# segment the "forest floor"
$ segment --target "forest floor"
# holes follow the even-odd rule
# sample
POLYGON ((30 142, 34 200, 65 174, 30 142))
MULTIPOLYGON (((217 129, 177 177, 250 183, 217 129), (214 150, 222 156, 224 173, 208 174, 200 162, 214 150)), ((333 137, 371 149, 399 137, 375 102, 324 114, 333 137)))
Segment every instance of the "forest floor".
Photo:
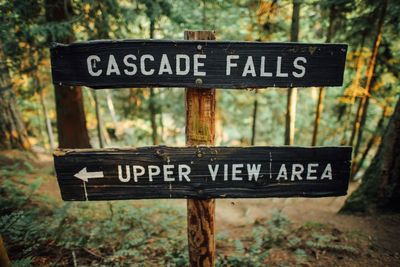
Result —
MULTIPOLYGON (((334 197, 332 198, 280 198, 258 199, 229 199, 217 200, 216 217, 217 239, 217 252, 220 256, 220 265, 231 266, 254 266, 254 261, 262 259, 261 266, 400 266, 400 214, 358 215, 337 214, 347 197, 334 197), (244 262, 228 258, 231 254, 240 254, 244 257, 254 258, 244 262), (258 242, 257 236, 264 238, 257 249, 254 243, 258 242), (259 249, 263 247, 268 249, 268 253, 264 254, 259 249), (269 232, 265 232, 265 227, 270 227, 269 232), (261 259, 257 256, 264 255, 261 259)), ((34 156, 15 151, 6 151, 0 158, 0 166, 10 166, 19 161, 29 160, 34 167, 31 172, 25 175, 26 181, 33 181, 39 174, 43 180, 36 194, 54 198, 56 202, 61 202, 59 189, 54 174, 52 157, 44 153, 39 153, 34 156)), ((186 200, 160 200, 180 210, 185 210, 186 200)), ((135 207, 147 207, 153 205, 154 201, 150 200, 128 201, 135 207)), ((358 183, 351 183, 349 193, 357 187, 358 183)), ((48 259, 43 262, 52 261, 48 259)))

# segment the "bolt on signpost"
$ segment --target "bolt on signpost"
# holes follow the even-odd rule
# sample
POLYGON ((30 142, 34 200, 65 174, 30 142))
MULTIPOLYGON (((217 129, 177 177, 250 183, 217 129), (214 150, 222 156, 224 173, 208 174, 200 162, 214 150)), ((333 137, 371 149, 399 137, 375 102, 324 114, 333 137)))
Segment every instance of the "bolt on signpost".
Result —
POLYGON ((95 89, 156 86, 165 87, 186 87, 186 147, 155 146, 124 149, 59 149, 54 152, 55 169, 63 200, 72 201, 178 198, 187 198, 188 238, 190 266, 213 266, 215 262, 215 198, 314 197, 340 196, 347 193, 351 161, 351 147, 300 147, 288 146, 214 147, 215 121, 215 88, 239 88, 342 86, 347 45, 339 44, 273 43, 251 42, 215 41, 215 34, 211 31, 186 31, 184 40, 148 40, 94 41, 69 44, 55 44, 51 50, 53 84, 84 85, 95 89))

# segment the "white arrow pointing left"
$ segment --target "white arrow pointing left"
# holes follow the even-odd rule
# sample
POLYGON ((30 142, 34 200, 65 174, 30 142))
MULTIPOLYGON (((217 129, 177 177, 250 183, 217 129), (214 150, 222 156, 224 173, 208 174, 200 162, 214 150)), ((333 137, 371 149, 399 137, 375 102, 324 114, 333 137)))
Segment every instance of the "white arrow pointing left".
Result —
POLYGON ((77 178, 82 180, 86 182, 88 182, 88 179, 97 178, 104 178, 104 175, 102 171, 98 172, 89 172, 87 171, 87 167, 85 167, 73 176, 75 176, 77 178))

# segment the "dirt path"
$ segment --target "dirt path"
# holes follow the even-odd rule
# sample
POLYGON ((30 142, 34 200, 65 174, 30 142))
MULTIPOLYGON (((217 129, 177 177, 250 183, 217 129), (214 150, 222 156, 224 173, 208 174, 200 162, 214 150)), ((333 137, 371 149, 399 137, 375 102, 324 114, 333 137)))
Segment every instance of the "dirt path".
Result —
MULTIPOLYGON (((217 232, 227 231, 236 238, 243 237, 249 234, 249 230, 256 221, 261 221, 270 218, 273 212, 278 210, 285 214, 291 222, 299 226, 311 221, 317 222, 331 226, 344 232, 354 231, 365 236, 377 250, 374 255, 370 256, 370 252, 365 252, 367 256, 356 259, 350 265, 342 265, 345 266, 351 266, 354 262, 356 266, 363 266, 363 264, 374 263, 382 267, 381 263, 387 266, 400 266, 400 214, 387 214, 375 216, 365 216, 343 215, 337 213, 340 209, 345 201, 346 197, 332 197, 330 198, 280 198, 258 199, 221 199, 217 200, 216 218, 217 226, 217 232)), ((44 194, 52 195, 55 199, 60 199, 60 195, 59 188, 53 173, 53 163, 51 155, 41 154, 34 159, 37 173, 30 174, 28 179, 33 179, 40 175, 43 179, 43 183, 40 190, 44 194)), ((186 207, 186 200, 162 200, 169 204, 183 208, 186 207)), ((350 184, 349 195, 358 185, 356 184, 350 184)), ((145 201, 134 201, 135 205, 140 205, 145 201)), ((335 266, 336 263, 328 262, 335 266)), ((148 200, 145 205, 149 205, 148 200)), ((342 263, 338 263, 341 267, 342 263)))

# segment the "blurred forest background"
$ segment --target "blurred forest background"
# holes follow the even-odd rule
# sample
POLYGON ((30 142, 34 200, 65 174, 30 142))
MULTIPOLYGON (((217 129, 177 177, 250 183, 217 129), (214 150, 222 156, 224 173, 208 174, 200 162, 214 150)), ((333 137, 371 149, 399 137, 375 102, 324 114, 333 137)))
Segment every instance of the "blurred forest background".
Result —
MULTIPOLYGON (((48 180, 55 180, 49 156, 56 147, 66 148, 144 146, 160 144, 175 146, 185 146, 185 90, 181 88, 131 88, 115 90, 94 90, 87 88, 52 85, 49 50, 52 42, 67 43, 97 39, 183 39, 184 29, 216 30, 217 40, 277 42, 347 43, 349 46, 343 87, 333 88, 217 90, 216 145, 238 146, 259 145, 335 146, 340 145, 353 146, 353 180, 363 180, 362 185, 345 204, 344 211, 370 212, 382 208, 399 209, 399 121, 400 21, 400 5, 399 1, 345 0, 256 0, 173 0, 120 0, 38 0, 12 1, 0 0, 0 123, 1 231, 10 255, 20 266, 41 265, 113 264, 120 265, 149 262, 143 265, 187 265, 183 207, 164 203, 155 205, 148 201, 98 204, 101 215, 88 210, 90 204, 64 204, 44 198, 46 190, 39 188, 48 180), (155 221, 164 220, 161 224, 151 227, 155 221), (82 231, 83 227, 90 227, 90 233, 82 231), (130 240, 122 245, 120 238, 130 240)), ((322 251, 344 252, 357 257, 357 245, 338 242, 337 247, 327 245, 339 238, 333 229, 313 225, 290 228, 289 218, 278 212, 266 221, 253 222, 258 230, 251 240, 231 240, 233 245, 221 250, 236 256, 220 256, 218 264, 228 266, 255 266, 271 259, 270 247, 287 241, 288 234, 293 237, 285 249, 295 254, 286 257, 287 265, 311 262, 322 251), (301 227, 316 228, 316 236, 307 236, 311 231, 301 227), (259 245, 253 248, 245 242, 259 245)), ((390 264, 400 259, 397 251, 392 258, 371 258, 390 264)), ((327 264, 337 264, 329 258, 327 264)))

